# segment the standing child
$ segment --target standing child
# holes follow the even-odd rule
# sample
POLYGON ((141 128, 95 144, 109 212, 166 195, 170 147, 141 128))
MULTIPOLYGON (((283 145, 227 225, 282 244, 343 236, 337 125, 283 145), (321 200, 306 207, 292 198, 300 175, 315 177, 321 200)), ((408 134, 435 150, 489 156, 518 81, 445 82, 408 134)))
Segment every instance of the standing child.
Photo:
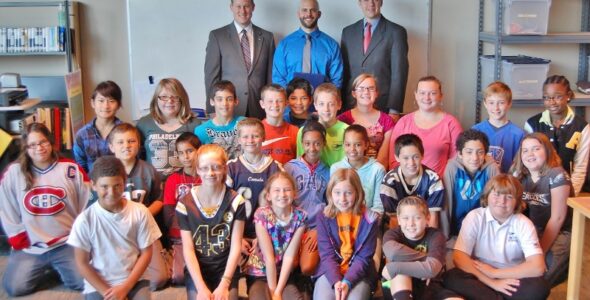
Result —
POLYGON ((283 115, 285 121, 300 128, 302 127, 308 118, 310 107, 312 103, 311 99, 312 95, 312 86, 306 79, 300 78, 295 78, 287 84, 286 92, 288 101, 288 105, 283 115))
MULTIPOLYGON (((123 196, 128 200, 142 204, 146 206, 153 217, 158 220, 163 205, 161 198, 162 197, 160 177, 154 167, 137 157, 140 148, 139 144, 140 138, 140 134, 137 128, 127 123, 122 123, 114 128, 108 137, 110 149, 114 154, 123 164, 127 176, 123 192, 123 196)), ((155 290, 163 287, 167 282, 169 278, 167 273, 166 264, 162 255, 162 243, 158 240, 153 243, 153 253, 150 264, 147 271, 149 276, 151 290, 155 290)))
POLYGON ((258 242, 258 247, 250 256, 245 270, 248 277, 248 299, 304 299, 297 287, 295 280, 292 275, 296 260, 302 236, 305 230, 306 216, 305 212, 300 208, 292 205, 296 194, 295 182, 289 174, 281 171, 274 174, 269 178, 261 195, 267 199, 269 206, 260 207, 255 211, 254 220, 258 242))
POLYGON ((385 175, 385 168, 376 159, 365 155, 370 143, 367 131, 364 127, 358 124, 354 124, 345 129, 344 136, 344 149, 346 156, 340 161, 333 164, 330 169, 330 173, 334 174, 338 169, 347 168, 355 170, 360 177, 363 178, 362 184, 365 195, 365 203, 366 207, 379 213, 383 213, 383 206, 380 197, 380 189, 381 183, 385 175))
POLYGON ((356 172, 350 169, 340 169, 331 176, 327 191, 328 204, 323 213, 318 214, 317 226, 318 230, 318 244, 321 260, 316 276, 318 278, 315 284, 314 299, 369 299, 371 291, 375 289, 377 278, 377 274, 373 260, 379 228, 379 218, 377 213, 366 209, 364 202, 364 194, 360 179, 356 172))
POLYGON ((262 122, 264 126, 265 134, 265 139, 263 143, 262 150, 265 155, 269 155, 274 159, 282 164, 286 163, 290 160, 296 158, 296 143, 298 128, 288 123, 283 120, 283 113, 285 109, 286 95, 285 90, 279 85, 275 84, 271 84, 264 87, 261 92, 261 97, 260 104, 266 113, 266 117, 262 122))
POLYGON ((472 210, 480 206, 480 197, 488 180, 499 173, 499 167, 492 158, 486 155, 489 148, 489 143, 486 135, 479 131, 473 129, 469 129, 459 134, 456 144, 456 148, 457 156, 447 164, 443 181, 446 193, 446 200, 445 205, 441 215, 441 227, 447 237, 455 236, 459 233, 464 217, 472 210))
POLYGON ((143 149, 142 157, 155 168, 162 177, 164 181, 168 176, 182 167, 177 155, 174 144, 179 135, 184 132, 192 132, 200 122, 192 113, 188 95, 180 80, 173 78, 165 78, 160 81, 156 88, 150 104, 150 114, 143 117, 137 122, 137 128, 141 133, 143 149))
POLYGON ((98 159, 91 173, 92 187, 99 199, 82 213, 75 221, 68 243, 75 248, 75 258, 78 268, 85 279, 84 295, 86 299, 150 299, 149 281, 145 277, 144 273, 150 262, 153 249, 152 245, 162 235, 156 223, 146 207, 122 197, 126 178, 125 168, 120 160, 112 156, 105 156, 98 159))
POLYGON ((441 299, 451 299, 459 296, 453 292, 444 288, 442 284, 442 276, 445 266, 446 240, 442 232, 436 228, 428 227, 430 214, 428 206, 422 198, 415 196, 409 196, 402 199, 397 206, 397 214, 400 226, 388 230, 383 237, 383 251, 388 262, 385 266, 382 273, 384 278, 389 281, 390 288, 393 299, 430 299, 434 300, 441 299))
POLYGON ((194 133, 203 144, 216 144, 221 146, 226 152, 231 160, 240 154, 240 149, 237 138, 237 123, 245 117, 241 116, 234 116, 234 109, 238 104, 239 100, 236 97, 236 91, 234 86, 230 81, 222 80, 215 83, 212 88, 213 98, 209 100, 215 110, 215 114, 212 119, 195 128, 194 133))
MULTIPOLYGON (((444 195, 445 191, 442 181, 437 173, 422 164, 424 150, 422 142, 418 136, 413 134, 402 134, 396 140, 394 146, 396 161, 400 164, 387 173, 381 184, 380 195, 385 213, 390 217, 399 210, 398 203, 404 198, 411 196, 418 196, 426 202, 429 210, 428 227, 439 228, 439 222, 440 212, 444 206, 444 195)), ((394 217, 393 224, 397 223, 394 217)))
POLYGON ((379 93, 377 86, 376 78, 372 74, 362 73, 352 82, 352 95, 356 102, 356 106, 352 109, 345 112, 338 116, 339 120, 350 125, 354 124, 358 124, 364 127, 368 131, 370 138, 367 149, 367 156, 376 159, 384 166, 388 164, 387 155, 390 136, 395 123, 389 115, 375 108, 375 102, 379 93))
POLYGON ((573 196, 572 183, 567 173, 561 166, 561 160, 548 138, 543 133, 532 133, 525 136, 521 143, 521 147, 516 157, 511 171, 522 183, 524 190, 522 198, 528 206, 526 214, 534 224, 539 236, 541 248, 545 254, 545 261, 547 265, 547 271, 544 277, 552 287, 560 283, 566 278, 569 261, 572 214, 566 203, 568 196, 573 196))
MULTIPOLYGON (((326 145, 323 149, 321 155, 322 162, 329 166, 336 162, 341 160, 345 155, 343 148, 343 134, 348 125, 342 122, 337 119, 337 113, 342 104, 341 100, 340 91, 336 86, 330 83, 323 83, 316 88, 314 94, 314 104, 318 114, 319 121, 326 129, 326 145)), ((302 131, 300 128, 297 138, 297 156, 303 155, 304 150, 301 141, 301 135, 302 131)))
POLYGON ((546 110, 528 119, 524 127, 525 131, 529 133, 536 132, 540 132, 546 135, 561 159, 562 166, 570 175, 575 194, 576 196, 581 191, 583 186, 585 191, 590 191, 590 186, 585 186, 584 185, 586 178, 590 147, 590 127, 583 117, 576 115, 574 111, 568 104, 574 98, 574 94, 570 87, 570 83, 564 76, 558 75, 554 75, 547 78, 543 85, 543 99, 546 110))
POLYGON ((521 213, 525 206, 522 199, 522 187, 516 178, 504 173, 493 178, 486 184, 481 201, 481 207, 475 209, 468 213, 463 222, 453 253, 453 261, 457 267, 446 272, 444 276, 444 283, 445 287, 454 291, 469 299, 524 299, 537 300, 546 299, 549 294, 549 287, 542 277, 545 267, 543 260, 543 252, 541 248, 532 222, 521 213))
POLYGON ((90 171, 95 160, 101 156, 111 154, 108 146, 107 137, 113 127, 122 122, 115 116, 122 103, 122 93, 120 88, 114 81, 108 81, 104 81, 98 84, 92 94, 90 102, 96 116, 92 121, 88 123, 77 132, 73 149, 74 157, 76 161, 86 172, 90 171))
POLYGON ((318 214, 322 212, 326 202, 325 194, 330 175, 328 167, 320 161, 320 156, 325 143, 326 130, 317 120, 309 119, 302 128, 302 143, 304 151, 302 156, 287 163, 284 167, 286 171, 295 179, 297 189, 296 194, 295 205, 303 209, 307 214, 307 230, 304 235, 300 253, 299 263, 302 273, 310 276, 314 274, 319 262, 319 254, 317 250, 317 239, 316 218, 318 214))
POLYGON ((524 136, 524 131, 513 123, 508 118, 508 111, 510 110, 512 102, 512 94, 510 88, 503 82, 497 81, 488 85, 484 91, 484 98, 483 102, 488 114, 488 119, 473 126, 473 128, 484 133, 488 138, 490 145, 488 154, 492 157, 499 166, 501 172, 506 173, 512 164, 513 159, 517 152, 521 141, 524 136))
POLYGON ((73 259, 74 250, 66 242, 75 218, 85 209, 89 196, 88 180, 84 171, 74 161, 58 158, 58 153, 54 151, 49 130, 42 123, 32 123, 26 127, 22 137, 22 148, 18 161, 8 166, 0 182, 0 219, 12 248, 3 277, 3 286, 8 295, 14 297, 34 293, 46 279, 47 270, 54 269, 58 271, 65 286, 80 291, 83 287, 83 282, 73 259))
POLYGON ((192 187, 188 194, 180 198, 176 208, 176 212, 181 232, 184 259, 186 263, 185 277, 188 299, 225 299, 238 300, 238 294, 237 290, 239 275, 238 264, 244 227, 245 215, 244 201, 243 197, 223 184, 227 175, 227 156, 223 148, 218 145, 202 145, 197 152, 196 170, 202 181, 201 185, 192 187))
POLYGON ((233 160, 228 161, 228 168, 227 185, 243 196, 246 201, 245 207, 246 217, 246 226, 244 232, 243 250, 244 254, 249 254, 255 249, 256 237, 255 227, 252 221, 253 214, 259 206, 259 201, 265 201, 265 199, 259 200, 259 196, 264 187, 265 183, 272 174, 282 170, 282 166, 269 156, 262 153, 262 144, 265 137, 264 126, 260 120, 253 118, 247 118, 240 121, 237 126, 239 144, 243 153, 233 160))
POLYGON ((185 265, 182 253, 182 246, 179 226, 176 218, 175 209, 179 198, 185 195, 190 191, 192 187, 200 184, 200 179, 196 174, 194 166, 196 161, 196 155, 197 151, 200 146, 200 142, 196 136, 190 132, 185 132, 178 137, 175 144, 179 160, 184 165, 182 169, 170 175, 165 183, 164 192, 163 209, 164 223, 167 230, 167 234, 172 246, 172 270, 171 279, 174 284, 184 284, 184 269, 185 265))

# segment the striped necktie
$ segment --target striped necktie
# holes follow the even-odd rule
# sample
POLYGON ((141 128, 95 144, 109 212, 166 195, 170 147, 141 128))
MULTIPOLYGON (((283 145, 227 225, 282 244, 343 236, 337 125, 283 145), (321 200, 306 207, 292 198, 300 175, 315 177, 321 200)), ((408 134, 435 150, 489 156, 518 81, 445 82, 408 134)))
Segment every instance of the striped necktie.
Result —
POLYGON ((242 36, 240 41, 241 47, 241 48, 245 63, 248 72, 249 72, 251 68, 251 62, 250 45, 249 40, 246 29, 241 30, 242 36))

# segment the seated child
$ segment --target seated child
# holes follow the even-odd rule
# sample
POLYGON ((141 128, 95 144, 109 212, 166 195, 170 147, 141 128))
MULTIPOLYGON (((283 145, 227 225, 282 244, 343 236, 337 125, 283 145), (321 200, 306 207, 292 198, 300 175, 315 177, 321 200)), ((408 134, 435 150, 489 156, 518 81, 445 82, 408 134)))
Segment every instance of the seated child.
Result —
POLYGON ((224 184, 227 174, 227 155, 223 148, 215 144, 208 144, 200 147, 197 153, 196 171, 202 181, 201 185, 193 186, 189 193, 180 198, 176 208, 177 217, 181 232, 184 259, 186 263, 185 274, 185 281, 188 299, 223 299, 238 300, 238 288, 239 271, 238 267, 245 217, 244 198, 224 184))
POLYGON ((448 162, 443 181, 446 193, 446 199, 445 206, 441 214, 441 227, 447 238, 458 235, 464 217, 466 216, 468 212, 480 206, 480 197, 486 183, 490 179, 499 173, 499 167, 492 158, 486 155, 489 148, 489 143, 485 134, 479 131, 472 129, 468 129, 460 134, 457 139, 456 146, 457 156, 448 162))
POLYGON ((75 257, 78 268, 85 279, 84 293, 85 299, 149 299, 151 293, 149 288, 150 284, 145 273, 153 254, 152 244, 160 237, 161 233, 153 217, 144 205, 127 200, 122 196, 125 185, 126 175, 124 167, 120 160, 112 156, 103 156, 96 160, 94 168, 91 172, 92 186, 99 200, 86 209, 75 221, 68 243, 75 248, 75 257))
POLYGON ((482 132, 487 136, 490 143, 490 148, 488 153, 496 162, 499 166, 501 172, 506 173, 512 164, 513 159, 517 152, 521 141, 524 136, 524 131, 513 123, 508 118, 508 111, 510 110, 512 102, 512 94, 510 88, 503 82, 497 81, 488 85, 484 91, 484 98, 483 102, 489 116, 488 120, 483 121, 473 126, 473 128, 482 132))
POLYGON ((286 163, 290 160, 296 158, 296 143, 298 127, 288 123, 283 120, 283 112, 285 108, 286 96, 285 90, 279 85, 275 84, 271 84, 264 87, 261 92, 261 97, 260 104, 266 113, 266 117, 262 122, 264 126, 265 134, 265 139, 263 143, 262 150, 265 155, 269 155, 275 160, 282 164, 286 163))
POLYGON ((307 120, 309 115, 310 107, 312 103, 311 99, 312 95, 312 86, 306 79, 300 78, 293 78, 287 86, 286 91, 288 102, 288 106, 285 110, 283 117, 286 122, 301 128, 307 120))
POLYGON ((73 150, 74 157, 76 161, 86 172, 90 171, 95 160, 101 156, 111 154, 108 146, 107 137, 113 127, 122 122, 115 116, 122 103, 122 93, 120 87, 114 82, 109 80, 101 82, 97 85, 92 94, 90 103, 94 111, 96 116, 93 120, 82 127, 76 134, 73 150))
MULTIPOLYGON (((321 156, 322 162, 329 166, 338 161, 342 160, 345 156, 343 148, 343 137, 344 130, 349 126, 345 123, 337 120, 337 113, 342 104, 341 100, 340 91, 336 86, 330 83, 323 83, 316 88, 314 94, 314 104, 318 114, 319 121, 326 129, 326 144, 322 151, 321 156)), ((301 135, 302 131, 300 128, 297 138, 297 156, 303 155, 304 150, 301 141, 301 135)))
POLYGON ((460 232, 454 247, 453 260, 456 267, 445 274, 444 279, 445 287, 452 290, 469 299, 527 299, 534 300, 546 299, 549 294, 549 286, 542 276, 545 269, 543 254, 533 223, 521 213, 525 206, 522 199, 522 187, 516 178, 506 174, 502 174, 492 178, 486 185, 481 199, 481 206, 469 212, 463 221, 460 232))
POLYGON ((300 251, 299 265, 303 274, 310 276, 314 274, 319 262, 319 254, 317 250, 317 241, 316 216, 322 212, 326 203, 325 194, 330 175, 328 167, 320 161, 320 156, 325 143, 326 130, 317 120, 309 119, 302 128, 302 143, 304 151, 303 155, 296 159, 293 159, 284 166, 286 172, 290 174, 295 180, 297 189, 296 194, 295 205, 303 209, 307 214, 307 230, 304 235, 300 251))
POLYGON ((429 212, 429 219, 428 223, 429 227, 438 228, 439 222, 439 215, 444 203, 444 187, 442 181, 436 172, 422 164, 422 160, 424 153, 423 145, 421 140, 417 135, 411 134, 402 134, 396 140, 394 146, 396 160, 399 164, 386 174, 381 186, 380 193, 381 200, 386 214, 392 218, 392 229, 398 222, 393 214, 397 213, 399 200, 409 196, 417 196, 426 201, 429 212))
POLYGON ((41 287, 51 269, 57 270, 60 278, 66 287, 75 290, 83 290, 83 278, 78 272, 73 257, 74 249, 65 244, 75 219, 86 207, 89 197, 88 178, 82 168, 73 161, 60 158, 53 147, 52 135, 45 125, 38 123, 31 123, 24 129, 21 141, 22 149, 18 161, 8 166, 0 180, 0 219, 9 243, 12 247, 3 276, 3 288, 9 296, 13 297, 31 294, 41 287))
POLYGON ((359 176, 353 169, 339 169, 331 177, 327 189, 328 204, 323 213, 317 215, 318 245, 321 259, 319 267, 315 275, 317 279, 315 285, 313 299, 354 299, 365 300, 370 299, 371 291, 376 289, 377 274, 373 260, 373 256, 375 252, 380 223, 378 214, 366 208, 364 204, 364 194, 359 176))
MULTIPOLYGON (((108 139, 110 148, 116 158, 122 161, 127 176, 123 192, 123 196, 128 200, 142 204, 147 207, 152 216, 158 221, 163 205, 161 199, 162 196, 160 178, 156 169, 145 161, 137 158, 140 148, 140 134, 137 128, 127 123, 123 123, 116 126, 109 135, 108 139)), ((156 290, 161 288, 168 282, 169 276, 164 258, 161 254, 163 246, 159 239, 153 243, 153 253, 150 264, 147 271, 151 290, 156 290)))
POLYGON ((446 246, 446 239, 440 230, 428 226, 430 213, 426 203, 422 198, 415 196, 409 196, 402 199, 397 206, 397 214, 400 226, 388 230, 383 237, 383 252, 388 262, 385 266, 382 273, 384 278, 389 281, 390 288, 393 299, 451 299, 459 295, 444 288, 442 284, 442 274, 444 270, 446 246))
POLYGON ((269 205, 257 209, 254 216, 258 245, 257 249, 250 255, 245 272, 248 276, 248 299, 304 299, 297 287, 293 273, 302 236, 305 230, 306 215, 303 210, 292 205, 296 195, 295 182, 289 174, 281 171, 274 174, 269 178, 261 196, 266 198, 269 205))
POLYGON ((515 158, 511 171, 520 181, 524 189, 522 198, 527 205, 526 215, 533 223, 536 229, 547 267, 547 271, 544 276, 552 288, 567 279, 570 252, 572 217, 572 211, 567 205, 567 198, 575 196, 570 178, 561 165, 560 158, 547 137, 542 133, 537 132, 526 135, 521 143, 521 147, 515 158))
POLYGON ((190 132, 185 132, 178 137, 175 144, 178 157, 183 166, 183 168, 169 176, 165 183, 164 190, 163 209, 164 221, 167 231, 167 235, 172 245, 172 270, 171 279, 173 284, 184 284, 184 269, 185 265, 182 250, 180 231, 176 217, 175 210, 178 199, 188 193, 192 187, 200 184, 200 179, 196 174, 194 167, 197 151, 200 146, 200 142, 196 136, 190 132))
POLYGON ((236 191, 245 198, 246 225, 245 225, 243 246, 242 250, 245 255, 249 255, 255 250, 256 236, 255 227, 252 221, 253 215, 256 210, 259 206, 265 206, 265 203, 259 204, 266 199, 259 200, 259 196, 264 187, 265 183, 272 174, 282 170, 282 166, 270 156, 262 154, 262 146, 265 136, 264 126, 260 120, 253 118, 246 118, 238 122, 237 129, 238 141, 243 153, 236 158, 228 161, 227 186, 236 191))
POLYGON ((354 169, 362 179, 362 184, 365 195, 365 203, 366 207, 379 213, 383 213, 383 206, 381 201, 379 192, 381 184, 386 172, 384 167, 375 158, 366 156, 365 154, 369 146, 369 138, 366 128, 358 124, 352 124, 344 132, 344 150, 346 157, 340 161, 333 164, 330 169, 332 175, 337 169, 346 168, 354 169))
POLYGON ((234 116, 234 108, 239 104, 236 95, 235 87, 232 82, 225 80, 221 80, 213 85, 212 90, 214 97, 208 101, 214 107, 215 113, 213 118, 195 128, 194 133, 203 144, 216 144, 224 148, 230 159, 237 157, 240 153, 240 148, 237 139, 237 124, 244 116, 234 116))

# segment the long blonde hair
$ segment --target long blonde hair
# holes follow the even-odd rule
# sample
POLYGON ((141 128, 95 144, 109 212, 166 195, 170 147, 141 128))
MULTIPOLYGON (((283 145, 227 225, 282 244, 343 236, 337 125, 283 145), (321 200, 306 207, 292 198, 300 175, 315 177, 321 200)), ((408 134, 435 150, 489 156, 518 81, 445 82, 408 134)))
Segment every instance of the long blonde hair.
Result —
POLYGON ((150 111, 151 115, 158 124, 163 124, 165 121, 161 111, 158 106, 158 99, 160 92, 164 89, 168 89, 170 92, 179 97, 179 102, 180 108, 177 117, 182 124, 186 124, 193 116, 190 106, 189 97, 187 92, 182 84, 178 79, 174 78, 163 78, 158 84, 152 97, 150 105, 150 111))
POLYGON ((332 196, 332 192, 336 184, 344 181, 348 181, 352 186, 355 190, 356 194, 355 202, 352 209, 353 214, 359 215, 363 213, 365 209, 365 194, 361 182, 360 178, 355 170, 346 168, 342 168, 344 169, 339 169, 331 175, 327 188, 326 192, 328 203, 324 210, 324 216, 331 218, 335 218, 338 212, 339 212, 334 203, 332 196))

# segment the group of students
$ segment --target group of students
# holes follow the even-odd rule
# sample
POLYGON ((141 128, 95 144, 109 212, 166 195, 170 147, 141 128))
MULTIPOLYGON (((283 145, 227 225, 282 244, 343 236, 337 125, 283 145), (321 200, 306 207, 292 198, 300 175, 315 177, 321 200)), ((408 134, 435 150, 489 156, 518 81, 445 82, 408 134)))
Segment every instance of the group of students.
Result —
POLYGON ((337 115, 342 105, 339 89, 328 82, 313 89, 306 80, 295 78, 286 89, 274 84, 263 87, 260 104, 266 113, 265 120, 235 116, 233 110, 239 101, 231 81, 215 82, 210 102, 216 113, 204 124, 191 115, 188 95, 179 80, 168 78, 158 83, 147 115, 134 126, 120 121, 115 115, 122 104, 121 89, 112 81, 101 82, 90 99, 97 116, 77 133, 74 149, 75 162, 61 157, 53 150, 50 131, 42 124, 30 124, 23 134, 20 159, 5 170, 0 186, 0 218, 13 248, 2 283, 9 296, 27 295, 40 288, 49 269, 54 269, 67 287, 82 291, 87 299, 148 299, 151 291, 164 287, 169 282, 186 285, 189 299, 237 299, 238 280, 245 275, 250 299, 302 299, 311 293, 314 299, 368 299, 380 288, 387 299, 545 299, 551 287, 565 279, 569 255, 571 215, 566 206, 566 197, 576 195, 585 183, 589 144, 588 126, 567 104, 574 95, 565 76, 550 76, 543 85, 544 112, 526 122, 527 134, 506 118, 512 100, 509 86, 495 81, 483 93, 489 119, 464 132, 456 118, 442 110, 442 83, 432 75, 420 79, 414 92, 418 109, 396 121, 373 107, 379 91, 374 76, 362 73, 352 84, 356 107, 337 115), (446 259, 449 248, 452 252, 453 269, 446 259))

